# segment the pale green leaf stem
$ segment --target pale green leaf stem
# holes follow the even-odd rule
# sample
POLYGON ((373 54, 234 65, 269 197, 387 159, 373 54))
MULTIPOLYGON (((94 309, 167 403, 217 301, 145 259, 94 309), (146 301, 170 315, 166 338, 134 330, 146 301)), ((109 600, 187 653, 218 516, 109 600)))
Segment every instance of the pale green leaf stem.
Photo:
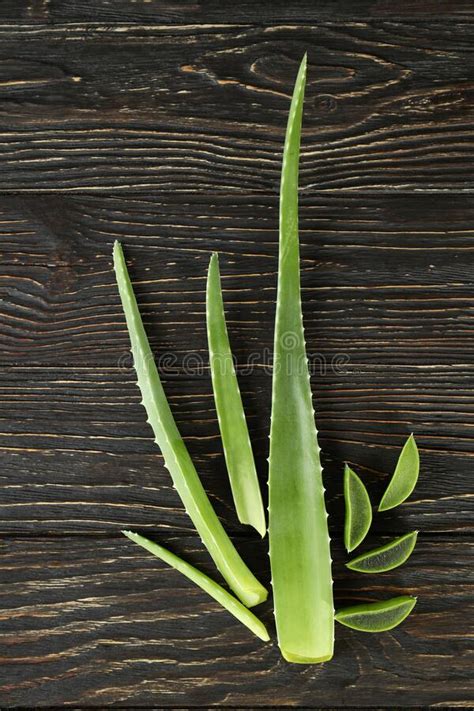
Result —
POLYGON ((335 618, 339 623, 356 630, 367 632, 383 632, 393 629, 406 619, 416 604, 416 598, 411 596, 401 596, 387 600, 361 604, 344 608, 336 612, 335 618))
POLYGON ((219 570, 231 588, 244 604, 250 607, 266 600, 267 592, 244 563, 222 526, 207 496, 185 445, 179 432, 165 395, 139 311, 120 244, 116 242, 114 246, 114 266, 120 295, 129 333, 137 378, 147 416, 155 436, 155 441, 161 450, 165 465, 169 471, 176 489, 197 531, 219 570))
POLYGON ((379 573, 388 571, 400 566, 408 560, 415 547, 418 533, 418 531, 413 531, 395 539, 384 545, 369 551, 349 561, 346 565, 349 569, 360 572, 369 573, 379 573))
POLYGON ((306 68, 306 55, 299 68, 290 109, 284 149, 280 195, 280 241, 278 286, 274 346, 274 364, 269 466, 269 542, 276 625, 280 650, 287 661, 301 663, 316 663, 328 660, 333 656, 334 620, 330 548, 320 460, 302 321, 299 264, 298 209, 298 168, 306 68))
POLYGON ((344 541, 347 552, 352 552, 364 539, 371 526, 372 518, 372 509, 370 499, 365 486, 361 480, 353 470, 346 464, 344 472, 345 523, 344 534, 344 541))
POLYGON ((174 568, 197 585, 221 605, 263 641, 269 641, 269 635, 264 625, 252 612, 221 586, 196 568, 160 545, 138 534, 126 530, 122 531, 125 536, 174 568))
POLYGON ((235 371, 226 325, 221 287, 218 255, 213 253, 209 265, 206 295, 207 331, 210 363, 214 396, 225 457, 234 503, 240 523, 252 525, 264 538, 266 531, 265 513, 239 387, 235 371))
POLYGON ((396 507, 408 498, 414 489, 416 485, 419 473, 419 452, 413 434, 411 434, 404 446, 398 460, 395 471, 391 479, 379 505, 379 511, 385 511, 396 507))

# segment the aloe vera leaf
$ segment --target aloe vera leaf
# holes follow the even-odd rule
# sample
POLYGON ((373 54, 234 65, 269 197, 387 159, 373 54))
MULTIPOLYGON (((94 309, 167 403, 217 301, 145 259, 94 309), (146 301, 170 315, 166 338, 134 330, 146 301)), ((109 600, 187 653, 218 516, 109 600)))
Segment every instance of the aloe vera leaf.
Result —
POLYGON ((328 660, 333 656, 334 620, 330 548, 321 467, 303 331, 300 289, 298 219, 298 167, 306 67, 306 55, 301 63, 295 85, 287 127, 283 159, 280 196, 280 235, 279 268, 274 348, 274 362, 269 467, 269 542, 276 625, 280 650, 287 661, 299 663, 316 663, 328 660))
POLYGON ((372 509, 370 499, 365 486, 361 480, 353 470, 346 463, 344 474, 345 521, 344 534, 344 540, 346 549, 349 553, 356 548, 364 539, 371 526, 372 518, 372 509))
POLYGON ((379 511, 385 511, 396 507, 408 498, 414 489, 416 485, 419 473, 419 452, 413 434, 411 434, 404 446, 398 460, 395 470, 379 505, 379 511))
POLYGON ((382 632, 390 630, 399 625, 410 613, 414 607, 417 599, 411 596, 401 596, 392 599, 373 603, 367 603, 344 608, 336 612, 335 618, 339 623, 356 630, 367 632, 382 632))
POLYGON ((242 602, 249 607, 258 604, 267 598, 267 592, 244 563, 222 526, 208 498, 177 427, 166 397, 146 334, 139 311, 120 244, 115 242, 113 256, 117 282, 129 333, 137 378, 147 416, 155 436, 155 442, 161 450, 166 468, 169 470, 174 485, 197 531, 223 577, 242 602))
POLYGON ((380 547, 371 550, 349 561, 346 565, 349 569, 360 572, 369 573, 377 573, 389 571, 405 563, 415 548, 418 531, 413 531, 395 539, 380 547))
POLYGON ((263 641, 269 641, 269 635, 263 623, 246 607, 220 585, 190 564, 160 545, 153 542, 145 537, 130 531, 125 530, 121 532, 133 542, 139 545, 181 573, 207 593, 263 641))
POLYGON ((225 457, 234 503, 240 523, 252 525, 264 538, 266 531, 266 524, 262 498, 240 392, 233 361, 226 325, 221 287, 218 256, 215 252, 210 259, 207 282, 206 301, 207 329, 210 364, 214 396, 225 457))

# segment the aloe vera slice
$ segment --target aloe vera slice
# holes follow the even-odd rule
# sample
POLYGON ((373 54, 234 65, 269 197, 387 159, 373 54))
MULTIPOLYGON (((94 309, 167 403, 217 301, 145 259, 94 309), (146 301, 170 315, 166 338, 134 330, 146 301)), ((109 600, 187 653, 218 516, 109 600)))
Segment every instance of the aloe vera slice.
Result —
POLYGON ((389 571, 405 563, 415 548, 418 531, 413 531, 395 539, 384 545, 360 555, 347 563, 346 565, 349 569, 360 572, 369 573, 377 573, 389 571))
POLYGON ((385 511, 396 507, 408 498, 414 489, 416 485, 419 473, 419 452, 413 434, 411 434, 404 446, 398 460, 395 471, 391 479, 379 505, 379 511, 385 511))
POLYGON ((129 333, 137 378, 147 416, 155 436, 155 442, 161 450, 165 464, 169 471, 176 489, 197 531, 219 570, 231 588, 243 603, 249 607, 258 604, 267 598, 267 592, 244 563, 222 526, 207 496, 185 445, 178 430, 164 391, 142 321, 127 269, 121 245, 115 241, 113 256, 117 282, 129 333))
POLYGON ((240 392, 235 370, 226 326, 219 268, 218 254, 212 254, 208 272, 206 298, 207 328, 210 364, 214 396, 225 457, 234 503, 240 523, 252 525, 264 538, 266 531, 266 524, 262 498, 240 392))
POLYGON ((283 158, 280 195, 280 238, 278 286, 274 346, 274 363, 269 465, 269 542, 276 625, 280 650, 287 661, 299 663, 316 663, 328 660, 333 656, 334 620, 330 549, 321 467, 303 331, 300 289, 298 219, 298 165, 306 70, 306 55, 301 63, 295 85, 288 121, 283 158))
POLYGON ((347 552, 352 552, 364 539, 371 526, 372 518, 372 509, 370 499, 365 486, 361 480, 353 470, 346 464, 344 472, 345 523, 344 534, 344 541, 347 552))
POLYGON ((217 583, 193 566, 163 547, 140 535, 124 529, 122 532, 125 536, 180 572, 206 592, 263 641, 269 641, 269 635, 263 623, 240 602, 217 583))
POLYGON ((411 596, 400 596, 389 600, 363 604, 353 606, 342 609, 336 612, 335 618, 339 623, 356 630, 367 632, 382 632, 390 630, 397 626, 410 614, 416 603, 416 598, 411 596))

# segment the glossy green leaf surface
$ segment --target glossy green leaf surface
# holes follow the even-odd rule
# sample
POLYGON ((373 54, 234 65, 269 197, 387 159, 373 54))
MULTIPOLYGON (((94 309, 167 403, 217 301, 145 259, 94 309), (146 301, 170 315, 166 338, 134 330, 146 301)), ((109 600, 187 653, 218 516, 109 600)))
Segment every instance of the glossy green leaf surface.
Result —
POLYGON ((365 486, 361 480, 353 470, 346 464, 344 472, 345 525, 344 530, 344 541, 347 552, 352 552, 364 539, 371 526, 372 518, 372 509, 370 499, 365 486))
POLYGON ((356 630, 367 632, 381 632, 390 630, 396 627, 410 614, 416 603, 416 598, 409 596, 401 596, 388 600, 352 606, 340 610, 336 612, 335 618, 339 623, 356 630))
POLYGON ((299 663, 314 663, 326 661, 333 656, 334 622, 330 549, 320 455, 315 424, 303 329, 300 288, 298 220, 298 171, 306 66, 306 56, 301 63, 295 85, 287 127, 281 175, 279 265, 274 347, 274 360, 269 468, 269 542, 276 625, 280 650, 287 661, 299 663))
POLYGON ((225 458, 237 515, 241 523, 252 525, 264 538, 266 531, 265 514, 247 425, 227 331, 222 294, 218 255, 213 253, 210 261, 207 280, 206 301, 207 329, 210 365, 214 396, 225 458))
POLYGON ((163 547, 140 535, 129 531, 121 531, 125 536, 174 568, 197 585, 219 603, 263 641, 269 641, 269 635, 263 623, 238 600, 213 580, 190 564, 163 547))
POLYGON ((391 570, 405 563, 415 548, 418 532, 413 531, 395 539, 380 547, 371 550, 353 559, 346 564, 349 569, 360 572, 369 573, 379 573, 391 570))
POLYGON ((262 602, 267 596, 267 592, 244 563, 222 526, 208 498, 177 427, 166 397, 146 334, 139 311, 120 244, 116 242, 114 246, 114 266, 120 295, 129 333, 137 378, 147 416, 155 436, 155 441, 162 453, 166 467, 169 471, 176 489, 195 527, 219 570, 230 587, 245 605, 252 606, 262 602))
POLYGON ((403 448, 398 460, 395 471, 382 498, 379 507, 379 511, 385 511, 396 507, 408 498, 414 489, 416 485, 419 473, 419 452, 413 434, 408 439, 403 448))

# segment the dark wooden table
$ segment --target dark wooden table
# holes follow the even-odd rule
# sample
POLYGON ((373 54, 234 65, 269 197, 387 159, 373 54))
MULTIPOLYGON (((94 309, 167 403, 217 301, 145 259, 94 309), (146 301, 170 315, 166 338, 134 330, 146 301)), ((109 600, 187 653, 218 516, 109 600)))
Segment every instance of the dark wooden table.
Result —
MULTIPOLYGON (((80 706, 388 707, 472 705, 469 577, 473 519, 469 507, 474 457, 473 294, 474 6, 470 0, 205 1, 109 0, 3 0, 0 5, 0 357, 1 361, 0 506, 0 706, 80 706), (251 567, 268 583, 267 546, 237 524, 231 503, 207 367, 204 299, 206 270, 211 249, 219 251, 229 326, 263 487, 266 479, 271 355, 277 261, 277 193, 284 126, 297 65, 305 49, 310 54, 301 173, 301 240, 304 310, 334 543, 336 604, 409 593, 420 596, 414 615, 391 634, 365 635, 338 626, 334 661, 322 666, 288 665, 273 642, 265 646, 198 590, 119 535, 123 526, 146 532, 215 576, 215 571, 183 511, 145 421, 130 364, 128 339, 111 268, 112 241, 122 239, 154 351, 160 355, 166 393, 213 503, 251 567), (360 576, 345 570, 342 546, 342 463, 349 460, 378 497, 407 434, 414 431, 421 450, 422 474, 415 494, 397 511, 376 517, 370 544, 415 528, 421 530, 418 547, 406 566, 382 576, 360 576)), ((272 627, 270 603, 259 614, 272 627)))

